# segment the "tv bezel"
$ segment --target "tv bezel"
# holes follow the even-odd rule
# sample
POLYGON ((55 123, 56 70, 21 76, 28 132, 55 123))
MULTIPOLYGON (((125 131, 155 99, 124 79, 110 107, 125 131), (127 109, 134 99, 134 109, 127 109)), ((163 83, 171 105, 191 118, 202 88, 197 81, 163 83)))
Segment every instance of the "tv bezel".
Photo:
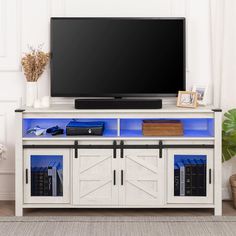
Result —
POLYGON ((53 86, 52 85, 54 82, 52 78, 54 78, 53 75, 54 68, 53 61, 53 47, 52 40, 53 42, 52 27, 53 29, 52 21, 56 20, 71 19, 110 19, 121 20, 119 19, 126 20, 175 20, 179 20, 183 21, 183 72, 184 70, 183 79, 183 90, 186 90, 186 18, 184 17, 51 17, 50 22, 50 46, 51 50, 50 71, 50 83, 51 97, 86 97, 84 98, 93 97, 115 97, 119 98, 124 97, 175 97, 179 94, 177 93, 104 93, 100 93, 94 94, 96 93, 88 94, 79 93, 75 94, 66 94, 54 93, 52 88, 53 86))

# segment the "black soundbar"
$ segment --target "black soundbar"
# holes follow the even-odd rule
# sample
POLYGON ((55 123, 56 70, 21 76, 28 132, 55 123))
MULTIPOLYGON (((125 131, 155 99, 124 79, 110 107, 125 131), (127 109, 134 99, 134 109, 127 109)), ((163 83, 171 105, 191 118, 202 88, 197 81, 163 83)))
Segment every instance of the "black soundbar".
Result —
POLYGON ((160 99, 75 99, 75 109, 161 109, 162 107, 162 100, 160 99))

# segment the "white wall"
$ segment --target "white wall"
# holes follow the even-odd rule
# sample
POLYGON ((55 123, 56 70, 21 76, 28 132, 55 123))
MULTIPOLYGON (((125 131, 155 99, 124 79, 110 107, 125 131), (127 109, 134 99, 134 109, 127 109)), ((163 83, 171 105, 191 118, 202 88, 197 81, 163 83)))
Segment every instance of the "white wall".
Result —
MULTIPOLYGON (((190 88, 194 83, 209 84, 209 102, 212 102, 212 90, 213 82, 211 72, 210 22, 210 11, 209 6, 210 0, 99 0, 4 0, 0 0, 0 102, 0 142, 6 144, 8 150, 6 160, 0 160, 0 199, 13 199, 14 189, 14 116, 13 110, 18 106, 19 102, 24 96, 24 87, 25 83, 24 78, 20 69, 20 58, 23 52, 27 52, 27 45, 31 45, 36 46, 44 42, 44 50, 49 50, 49 42, 50 16, 146 16, 155 17, 185 16, 187 19, 187 87, 190 88)), ((49 69, 40 79, 39 84, 39 95, 41 96, 49 94, 49 69)), ((53 101, 57 102, 57 99, 53 101)))
MULTIPOLYGON (((214 51, 215 55, 213 59, 214 71, 213 70, 214 77, 214 81, 217 80, 216 88, 213 90, 219 91, 214 99, 220 106, 225 113, 228 109, 236 108, 236 95, 235 91, 236 85, 236 25, 236 0, 213 0, 215 9, 215 14, 218 15, 215 22, 215 27, 213 27, 214 36, 213 39, 213 43, 220 45, 214 51)), ((223 164, 223 196, 228 198, 231 194, 228 187, 228 180, 231 174, 236 173, 236 157, 228 161, 223 164)))

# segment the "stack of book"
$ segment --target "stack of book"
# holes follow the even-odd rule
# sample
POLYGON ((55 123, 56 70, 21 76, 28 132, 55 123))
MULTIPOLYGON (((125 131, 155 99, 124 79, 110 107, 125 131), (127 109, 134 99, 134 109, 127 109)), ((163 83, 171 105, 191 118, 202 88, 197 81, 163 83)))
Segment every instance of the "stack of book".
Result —
POLYGON ((63 183, 62 168, 60 164, 60 162, 52 161, 50 161, 47 167, 32 167, 31 170, 31 196, 62 196, 63 194, 63 183))
POLYGON ((204 159, 189 159, 183 158, 182 160, 175 163, 174 170, 174 196, 206 196, 206 160, 204 159))

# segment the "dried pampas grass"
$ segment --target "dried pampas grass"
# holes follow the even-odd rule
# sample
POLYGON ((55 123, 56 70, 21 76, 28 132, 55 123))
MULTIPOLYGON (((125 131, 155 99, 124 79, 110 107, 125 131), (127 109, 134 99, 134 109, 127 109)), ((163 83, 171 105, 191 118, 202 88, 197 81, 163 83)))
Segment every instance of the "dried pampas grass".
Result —
POLYGON ((46 53, 41 50, 42 46, 41 44, 37 49, 30 47, 29 46, 30 52, 25 54, 26 55, 22 58, 21 62, 24 72, 26 79, 29 82, 36 82, 42 74, 44 71, 46 66, 49 61, 50 57, 50 53, 46 53))

